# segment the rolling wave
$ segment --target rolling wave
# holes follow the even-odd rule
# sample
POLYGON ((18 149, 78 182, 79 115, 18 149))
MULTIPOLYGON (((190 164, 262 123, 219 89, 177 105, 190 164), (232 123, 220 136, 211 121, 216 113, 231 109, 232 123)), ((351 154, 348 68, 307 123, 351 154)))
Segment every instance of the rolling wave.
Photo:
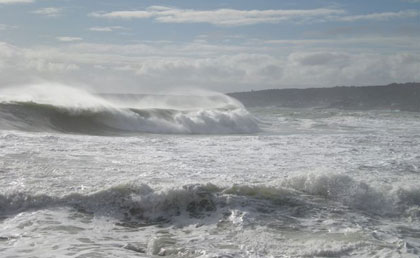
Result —
POLYGON ((83 211, 104 214, 114 216, 124 216, 150 222, 161 220, 168 221, 177 216, 185 216, 195 218, 204 218, 214 213, 232 215, 239 210, 243 214, 249 212, 268 214, 280 212, 284 215, 285 211, 292 212, 296 217, 309 216, 315 211, 322 209, 344 210, 350 209, 374 216, 381 216, 396 217, 401 216, 416 220, 420 219, 420 189, 397 187, 393 189, 381 189, 372 187, 365 183, 356 181, 347 176, 335 174, 331 175, 308 175, 285 180, 278 186, 256 185, 235 185, 227 187, 222 187, 211 184, 194 184, 157 191, 145 184, 126 184, 114 186, 91 194, 71 193, 64 196, 51 196, 44 194, 31 194, 22 192, 0 195, 0 214, 4 215, 15 214, 29 210, 46 209, 58 207, 72 207, 83 211))
POLYGON ((194 99, 193 105, 167 105, 168 96, 162 96, 161 100, 156 96, 151 103, 150 98, 132 98, 131 104, 126 98, 118 100, 118 96, 114 96, 112 100, 93 95, 83 91, 56 85, 49 91, 40 86, 18 91, 0 91, 0 129, 36 131, 55 131, 65 133, 74 133, 100 135, 106 134, 155 133, 200 134, 219 134, 252 133, 258 132, 259 128, 256 121, 240 103, 224 95, 220 95, 216 98, 212 96, 197 96, 181 97, 173 96, 172 99, 180 98, 184 104, 189 99, 194 99), (197 105, 197 99, 207 105, 197 105))

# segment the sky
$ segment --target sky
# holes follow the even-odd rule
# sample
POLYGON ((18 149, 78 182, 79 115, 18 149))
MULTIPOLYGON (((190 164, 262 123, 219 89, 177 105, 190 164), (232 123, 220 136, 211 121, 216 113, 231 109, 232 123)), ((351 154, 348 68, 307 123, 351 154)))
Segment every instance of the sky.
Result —
POLYGON ((180 89, 204 89, 222 92, 244 91, 277 88, 293 88, 374 85, 420 81, 420 0, 350 0, 346 1, 308 0, 117 0, 0 0, 0 88, 43 82, 55 82, 87 88, 98 92, 117 93, 159 93, 180 89))

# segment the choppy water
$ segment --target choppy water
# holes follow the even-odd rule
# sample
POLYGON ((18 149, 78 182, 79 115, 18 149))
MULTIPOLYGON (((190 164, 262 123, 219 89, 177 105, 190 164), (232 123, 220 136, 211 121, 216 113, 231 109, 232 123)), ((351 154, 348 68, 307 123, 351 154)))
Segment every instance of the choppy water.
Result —
POLYGON ((420 113, 381 111, 345 111, 321 109, 297 109, 259 108, 246 111, 239 103, 219 96, 197 101, 205 107, 185 105, 177 109, 175 105, 151 107, 116 104, 98 97, 86 96, 79 102, 81 92, 72 92, 77 105, 54 103, 43 95, 25 99, 9 92, 0 104, 0 222, 0 257, 7 257, 270 257, 419 257, 420 246, 420 113))

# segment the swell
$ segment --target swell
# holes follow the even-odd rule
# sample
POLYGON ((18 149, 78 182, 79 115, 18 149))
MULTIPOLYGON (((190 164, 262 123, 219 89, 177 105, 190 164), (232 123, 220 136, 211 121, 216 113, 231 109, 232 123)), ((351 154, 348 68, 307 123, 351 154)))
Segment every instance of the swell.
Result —
POLYGON ((7 216, 30 210, 47 209, 57 207, 72 207, 83 211, 113 216, 134 218, 146 221, 169 220, 177 216, 187 216, 195 218, 203 218, 214 213, 223 214, 236 211, 270 214, 278 212, 293 211, 294 216, 311 216, 314 210, 325 209, 327 206, 334 210, 341 209, 351 209, 357 212, 379 216, 397 217, 401 216, 413 219, 420 219, 420 187, 405 188, 401 187, 385 188, 375 188, 366 183, 357 181, 345 175, 306 175, 285 180, 276 186, 260 185, 235 185, 228 187, 222 187, 211 184, 203 184, 187 185, 161 191, 157 191, 145 184, 128 184, 120 185, 89 194, 73 193, 63 196, 51 196, 44 194, 12 193, 0 195, 0 214, 7 216))
POLYGON ((243 133, 254 133, 259 131, 256 121, 246 110, 238 106, 228 106, 221 108, 185 110, 148 108, 136 108, 109 106, 69 107, 38 103, 30 101, 26 102, 12 102, 0 102, 0 129, 32 131, 53 131, 65 133, 73 133, 99 135, 114 134, 147 133, 168 133, 191 134, 220 134, 243 133))

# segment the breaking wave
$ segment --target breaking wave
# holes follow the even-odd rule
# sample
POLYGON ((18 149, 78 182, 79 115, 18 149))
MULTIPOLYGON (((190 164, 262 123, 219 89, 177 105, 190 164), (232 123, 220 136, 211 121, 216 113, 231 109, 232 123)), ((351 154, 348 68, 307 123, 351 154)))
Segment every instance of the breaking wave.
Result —
POLYGON ((420 219, 420 188, 409 188, 397 187, 385 189, 376 188, 362 182, 357 181, 345 175, 333 174, 335 175, 309 175, 291 178, 281 182, 279 186, 256 185, 235 185, 227 187, 222 187, 211 184, 195 184, 158 191, 145 184, 137 184, 133 183, 114 186, 91 194, 72 193, 64 196, 51 196, 43 194, 15 193, 0 195, 0 210, 2 215, 15 214, 29 210, 45 209, 57 207, 72 207, 83 211, 115 216, 124 216, 150 222, 163 220, 168 221, 174 217, 184 215, 195 218, 201 218, 209 216, 213 213, 233 215, 236 211, 266 213, 290 210, 297 216, 310 216, 313 211, 329 205, 331 209, 350 209, 377 216, 403 216, 412 219, 420 219))
POLYGON ((56 131, 66 133, 75 133, 99 135, 105 134, 156 133, 199 134, 220 134, 253 133, 260 131, 257 122, 240 103, 227 96, 220 94, 215 94, 204 96, 157 96, 135 95, 93 95, 84 91, 57 84, 44 84, 15 89, 0 90, 0 129, 35 131, 56 131))

